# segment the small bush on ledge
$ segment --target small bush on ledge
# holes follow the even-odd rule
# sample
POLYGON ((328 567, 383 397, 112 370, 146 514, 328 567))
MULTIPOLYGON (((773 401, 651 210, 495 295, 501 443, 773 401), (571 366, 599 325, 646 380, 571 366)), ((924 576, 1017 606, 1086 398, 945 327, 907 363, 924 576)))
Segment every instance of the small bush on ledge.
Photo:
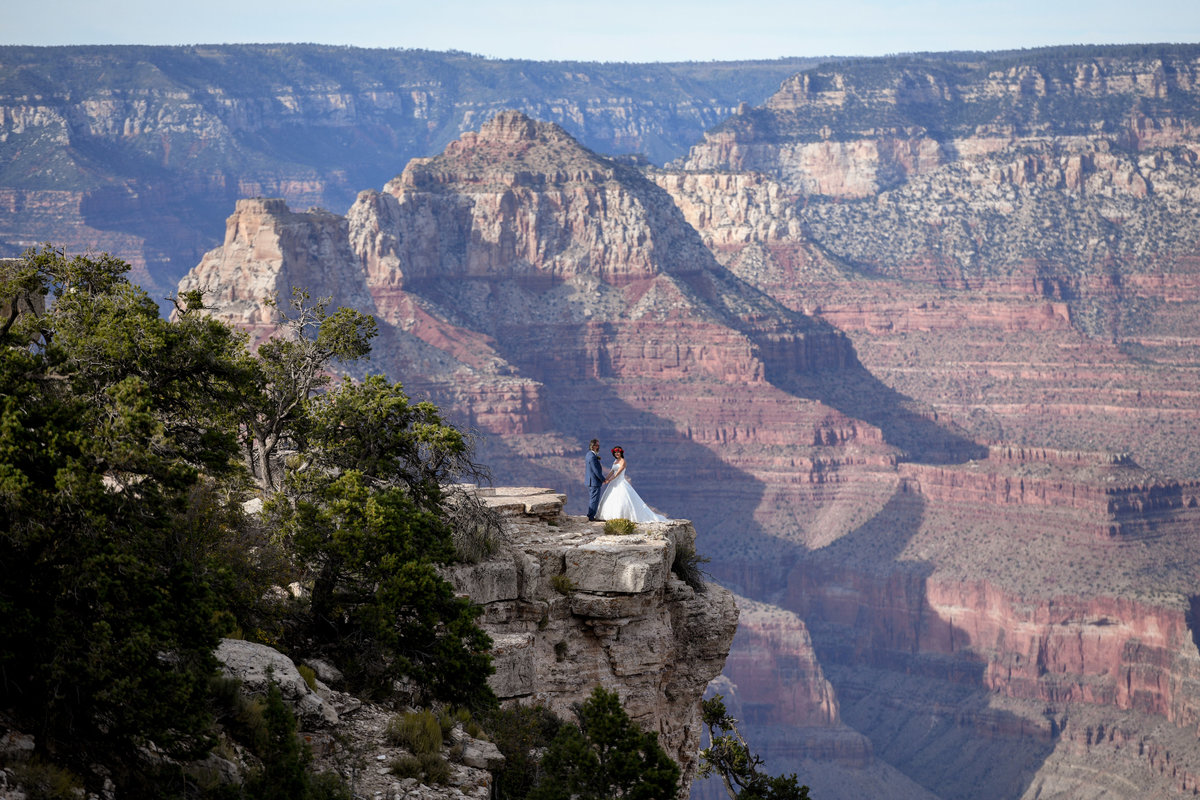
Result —
POLYGON ((577 589, 576 584, 564 573, 558 573, 551 577, 551 585, 557 592, 564 595, 568 595, 577 589))
POLYGON ((431 710, 421 710, 397 715, 390 720, 386 732, 386 738, 393 744, 405 747, 415 755, 419 756, 423 754, 436 753, 440 750, 443 738, 442 728, 436 715, 431 710))
POLYGON ((620 518, 605 521, 604 530, 605 535, 628 535, 634 533, 637 528, 637 524, 628 519, 620 518))
POLYGON ((676 548, 675 555, 671 568, 676 575, 698 593, 703 593, 707 590, 703 571, 699 565, 703 563, 708 563, 710 559, 698 554, 693 547, 686 545, 681 545, 676 548))
POLYGON ((391 774, 398 779, 413 778, 424 782, 429 785, 447 784, 453 775, 448 763, 438 753, 425 753, 417 756, 402 755, 392 760, 388 765, 391 774))

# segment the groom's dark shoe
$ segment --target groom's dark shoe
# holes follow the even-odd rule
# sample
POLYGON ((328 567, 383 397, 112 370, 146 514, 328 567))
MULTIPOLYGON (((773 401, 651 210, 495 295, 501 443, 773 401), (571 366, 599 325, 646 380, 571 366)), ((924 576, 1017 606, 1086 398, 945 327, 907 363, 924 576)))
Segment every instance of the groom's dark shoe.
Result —
POLYGON ((595 517, 589 516, 587 517, 588 521, 597 521, 595 517))

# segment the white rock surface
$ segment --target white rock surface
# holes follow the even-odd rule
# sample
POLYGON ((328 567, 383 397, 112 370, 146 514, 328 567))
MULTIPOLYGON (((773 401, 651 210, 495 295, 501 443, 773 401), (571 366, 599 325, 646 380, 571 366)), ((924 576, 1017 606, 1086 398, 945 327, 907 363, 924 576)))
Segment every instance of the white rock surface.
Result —
POLYGON ((222 662, 226 674, 241 680, 245 691, 264 694, 268 691, 269 680, 274 680, 279 686, 284 699, 294 706, 296 714, 303 726, 326 724, 335 725, 338 721, 338 715, 332 705, 309 687, 290 658, 269 646, 240 640, 223 639, 216 651, 217 658, 222 662))

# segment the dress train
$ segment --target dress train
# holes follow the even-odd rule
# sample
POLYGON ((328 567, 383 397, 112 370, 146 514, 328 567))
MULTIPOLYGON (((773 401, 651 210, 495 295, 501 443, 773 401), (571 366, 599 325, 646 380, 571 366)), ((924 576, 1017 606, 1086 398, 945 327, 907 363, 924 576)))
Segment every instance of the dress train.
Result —
POLYGON ((597 519, 608 520, 623 518, 636 522, 666 522, 670 518, 657 513, 644 502, 633 488, 623 469, 605 486, 596 515, 597 519))

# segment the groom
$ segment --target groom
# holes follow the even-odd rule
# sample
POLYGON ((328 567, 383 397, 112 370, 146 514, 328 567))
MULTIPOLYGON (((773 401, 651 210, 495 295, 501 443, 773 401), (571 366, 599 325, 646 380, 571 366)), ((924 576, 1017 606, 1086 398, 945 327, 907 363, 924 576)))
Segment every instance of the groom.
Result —
POLYGON ((585 457, 586 484, 590 494, 590 499, 587 514, 588 521, 596 521, 596 514, 605 480, 599 454, 599 441, 593 438, 590 442, 589 450, 585 457))

